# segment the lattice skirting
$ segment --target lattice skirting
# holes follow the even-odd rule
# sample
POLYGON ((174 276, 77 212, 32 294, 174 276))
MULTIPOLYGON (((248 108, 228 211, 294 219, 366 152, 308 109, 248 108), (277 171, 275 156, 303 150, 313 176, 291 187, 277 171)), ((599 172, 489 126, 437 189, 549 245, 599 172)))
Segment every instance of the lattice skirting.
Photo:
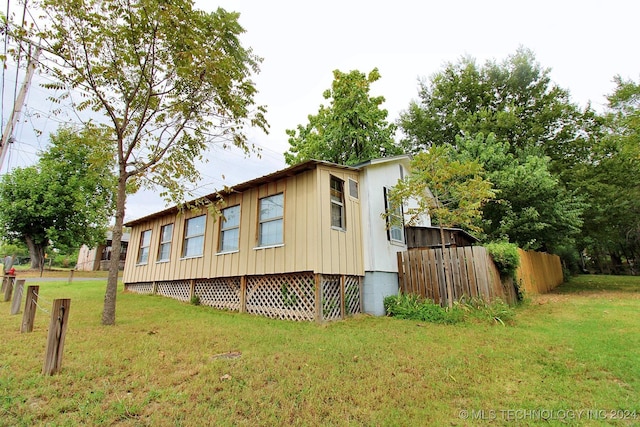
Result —
POLYGON ((139 283, 125 284, 125 289, 130 292, 141 294, 152 294, 153 292, 153 282, 141 282, 139 283))
POLYGON ((221 278, 159 282, 155 283, 149 282, 125 284, 125 290, 142 294, 150 294, 154 293, 183 301, 190 301, 193 296, 197 296, 201 304, 217 308, 251 313, 277 319, 296 320, 335 320, 361 312, 361 280, 360 276, 317 275, 319 292, 316 292, 316 275, 310 272, 286 274, 221 278), (320 296, 319 312, 316 311, 316 295, 320 296))

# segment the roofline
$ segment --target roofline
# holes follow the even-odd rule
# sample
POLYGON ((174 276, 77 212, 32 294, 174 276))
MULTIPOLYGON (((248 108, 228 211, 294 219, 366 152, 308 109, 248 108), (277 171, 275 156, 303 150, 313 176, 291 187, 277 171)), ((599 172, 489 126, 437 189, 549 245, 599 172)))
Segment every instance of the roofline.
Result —
MULTIPOLYGON (((234 193, 240 193, 252 188, 279 180, 285 178, 294 176, 307 171, 316 169, 319 166, 325 166, 354 171, 359 171, 358 167, 337 164, 325 161, 311 159, 287 168, 256 178, 246 181, 189 201, 184 204, 188 205, 203 199, 214 199, 234 193)), ((125 223, 124 226, 129 227, 161 217, 171 214, 177 213, 181 210, 181 206, 177 205, 165 209, 125 223)))

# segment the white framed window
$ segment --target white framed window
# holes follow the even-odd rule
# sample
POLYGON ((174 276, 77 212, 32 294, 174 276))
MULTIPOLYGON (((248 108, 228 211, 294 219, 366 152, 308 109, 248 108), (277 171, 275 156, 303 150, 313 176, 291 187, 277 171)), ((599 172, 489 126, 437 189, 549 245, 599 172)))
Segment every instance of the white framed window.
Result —
POLYGON ((160 236, 160 245, 159 243, 157 262, 169 261, 170 255, 171 246, 173 231, 173 223, 170 224, 167 224, 161 227, 160 236))
POLYGON ((349 187, 349 196, 357 200, 358 198, 359 200, 359 195, 358 182, 350 178, 348 179, 349 187))
POLYGON ((141 233, 139 252, 138 257, 138 264, 147 264, 149 259, 149 254, 151 239, 151 230, 146 230, 141 233))
POLYGON ((219 252, 224 252, 237 251, 239 248, 239 237, 240 215, 240 205, 224 208, 221 212, 220 239, 219 252))
POLYGON ((330 180, 330 192, 331 214, 331 226, 335 228, 345 229, 344 189, 344 181, 341 180, 331 175, 330 180))
POLYGON ((194 218, 187 219, 185 225, 185 232, 182 257, 187 258, 200 256, 203 254, 204 246, 204 238, 206 223, 206 215, 202 215, 194 218))
POLYGON ((392 204, 389 198, 389 190, 384 186, 384 195, 385 207, 387 214, 387 239, 393 242, 404 243, 404 217, 401 204, 397 206, 392 204))
POLYGON ((284 194, 280 193, 275 195, 263 198, 259 200, 259 223, 258 246, 269 246, 278 245, 283 243, 283 236, 284 194))

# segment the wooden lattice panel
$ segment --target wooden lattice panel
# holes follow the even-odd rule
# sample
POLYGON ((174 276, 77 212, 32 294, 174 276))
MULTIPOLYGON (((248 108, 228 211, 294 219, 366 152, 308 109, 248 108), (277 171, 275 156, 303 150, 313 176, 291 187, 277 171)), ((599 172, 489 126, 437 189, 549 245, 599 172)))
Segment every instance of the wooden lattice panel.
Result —
POLYGON ((352 315, 360 312, 361 303, 360 300, 360 278, 357 276, 345 276, 345 313, 347 315, 352 315))
POLYGON ((289 320, 313 320, 315 309, 315 281, 312 273, 301 273, 297 274, 257 276, 248 277, 246 288, 246 306, 247 312, 273 318, 289 320))
POLYGON ((140 282, 142 283, 137 283, 125 284, 125 290, 131 292, 141 294, 152 294, 153 292, 153 283, 151 282, 140 282))
POLYGON ((340 276, 336 275, 324 275, 322 278, 322 314, 323 320, 336 320, 341 318, 341 283, 340 276))
POLYGON ((156 294, 186 302, 190 300, 190 281, 171 281, 169 282, 158 282, 156 294))
POLYGON ((199 297, 201 304, 221 309, 235 310, 239 310, 240 306, 240 298, 241 290, 239 277, 232 277, 228 278, 216 278, 196 281, 195 286, 195 295, 199 297))

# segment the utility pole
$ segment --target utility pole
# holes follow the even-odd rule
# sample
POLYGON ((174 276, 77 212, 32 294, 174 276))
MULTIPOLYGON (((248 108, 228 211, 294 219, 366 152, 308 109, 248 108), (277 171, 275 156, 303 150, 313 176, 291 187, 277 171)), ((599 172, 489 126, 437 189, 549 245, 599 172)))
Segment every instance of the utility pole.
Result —
POLYGON ((41 49, 40 47, 35 47, 33 55, 29 55, 26 71, 26 75, 15 102, 0 143, 0 172, 4 164, 4 160, 8 151, 14 129, 19 119, 20 115, 36 66, 41 49))

